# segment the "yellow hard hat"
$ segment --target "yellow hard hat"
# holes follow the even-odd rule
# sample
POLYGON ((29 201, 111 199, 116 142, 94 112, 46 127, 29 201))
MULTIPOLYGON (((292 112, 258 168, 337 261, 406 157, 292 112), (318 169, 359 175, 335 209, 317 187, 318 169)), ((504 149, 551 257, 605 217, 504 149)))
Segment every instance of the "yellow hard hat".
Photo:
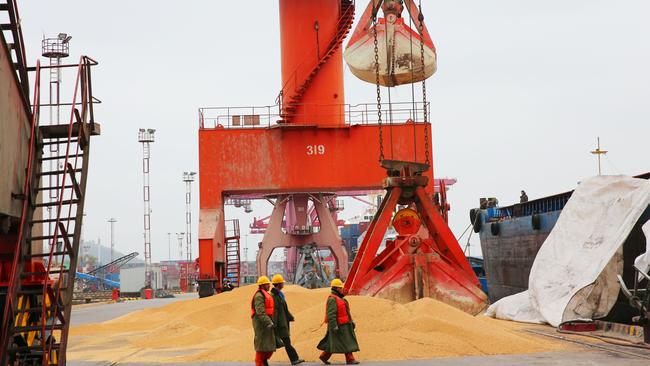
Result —
POLYGON ((331 281, 331 287, 342 288, 344 287, 344 284, 340 279, 336 278, 331 281))
POLYGON ((283 276, 279 274, 277 274, 273 276, 272 280, 272 284, 278 284, 283 283, 285 282, 283 276))
POLYGON ((258 286, 261 285, 267 284, 271 284, 271 282, 267 276, 262 276, 260 277, 259 277, 257 282, 258 286))

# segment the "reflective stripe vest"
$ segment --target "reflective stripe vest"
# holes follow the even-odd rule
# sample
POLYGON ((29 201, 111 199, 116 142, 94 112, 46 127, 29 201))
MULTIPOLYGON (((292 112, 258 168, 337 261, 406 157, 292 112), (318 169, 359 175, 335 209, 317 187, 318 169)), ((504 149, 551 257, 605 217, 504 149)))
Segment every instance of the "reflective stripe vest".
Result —
MULTIPOLYGON (((350 323, 350 317, 348 311, 345 301, 339 297, 334 295, 330 295, 329 298, 333 298, 336 300, 337 310, 337 324, 341 325, 350 323)), ((326 303, 326 310, 324 323, 328 323, 327 307, 326 303)))
POLYGON ((251 301, 251 316, 252 318, 255 314, 255 310, 254 301, 255 296, 259 291, 263 294, 265 302, 265 312, 269 317, 273 317, 274 313, 274 302, 273 298, 268 292, 261 289, 259 289, 253 296, 252 300, 251 301))

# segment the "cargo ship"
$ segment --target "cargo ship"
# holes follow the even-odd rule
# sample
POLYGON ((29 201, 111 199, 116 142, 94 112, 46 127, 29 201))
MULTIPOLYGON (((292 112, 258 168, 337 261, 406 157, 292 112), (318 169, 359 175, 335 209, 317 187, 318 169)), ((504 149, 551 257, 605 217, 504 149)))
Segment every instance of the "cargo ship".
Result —
MULTIPOLYGON (((565 205, 571 197, 573 190, 508 206, 499 206, 497 198, 481 198, 479 208, 470 210, 470 219, 474 232, 479 233, 484 264, 489 300, 493 303, 504 297, 527 290, 530 271, 538 251, 555 225, 565 205)), ((633 282, 633 273, 632 265, 635 258, 645 252, 646 239, 640 227, 650 219, 650 205, 644 212, 630 233, 623 246, 624 256, 624 279, 628 284, 633 282)), ((617 303, 608 316, 608 320, 617 321, 627 321, 626 317, 632 309, 624 296, 620 294, 617 303)), ((650 172, 635 177, 650 180, 650 172)))

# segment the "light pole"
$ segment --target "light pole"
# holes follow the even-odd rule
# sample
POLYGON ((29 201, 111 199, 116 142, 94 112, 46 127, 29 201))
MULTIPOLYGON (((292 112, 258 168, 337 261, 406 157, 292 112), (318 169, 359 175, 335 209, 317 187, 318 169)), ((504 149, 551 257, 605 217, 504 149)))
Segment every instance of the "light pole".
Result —
POLYGON ((179 260, 182 261, 183 259, 182 248, 183 250, 183 238, 185 234, 184 232, 179 232, 181 233, 176 233, 179 244, 179 260))
POLYGON ((144 211, 144 246, 145 268, 145 287, 150 288, 152 280, 151 247, 151 238, 150 217, 151 213, 150 202, 149 166, 150 154, 150 144, 154 142, 154 137, 155 129, 139 129, 138 140, 143 145, 143 163, 142 167, 143 171, 143 189, 144 211))
POLYGON ((186 205, 186 251, 187 261, 190 262, 192 261, 191 235, 192 230, 191 225, 191 185, 195 178, 196 172, 183 172, 183 180, 186 184, 186 193, 185 197, 186 205))
POLYGON ((110 218, 108 221, 110 224, 110 249, 111 247, 110 254, 110 262, 113 262, 115 258, 114 257, 114 249, 115 245, 114 236, 114 224, 118 221, 114 218, 110 218))
POLYGON ((248 262, 248 234, 244 234, 245 240, 244 252, 245 254, 245 261, 248 262))

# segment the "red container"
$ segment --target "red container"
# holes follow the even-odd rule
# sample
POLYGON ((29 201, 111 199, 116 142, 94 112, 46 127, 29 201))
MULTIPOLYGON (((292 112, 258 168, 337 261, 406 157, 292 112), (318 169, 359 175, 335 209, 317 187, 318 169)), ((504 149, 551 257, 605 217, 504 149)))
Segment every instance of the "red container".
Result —
POLYGON ((151 289, 145 289, 144 291, 145 299, 152 299, 153 297, 153 290, 151 289))
POLYGON ((112 291, 111 298, 113 301, 117 301, 119 298, 119 290, 117 289, 113 289, 112 291))

